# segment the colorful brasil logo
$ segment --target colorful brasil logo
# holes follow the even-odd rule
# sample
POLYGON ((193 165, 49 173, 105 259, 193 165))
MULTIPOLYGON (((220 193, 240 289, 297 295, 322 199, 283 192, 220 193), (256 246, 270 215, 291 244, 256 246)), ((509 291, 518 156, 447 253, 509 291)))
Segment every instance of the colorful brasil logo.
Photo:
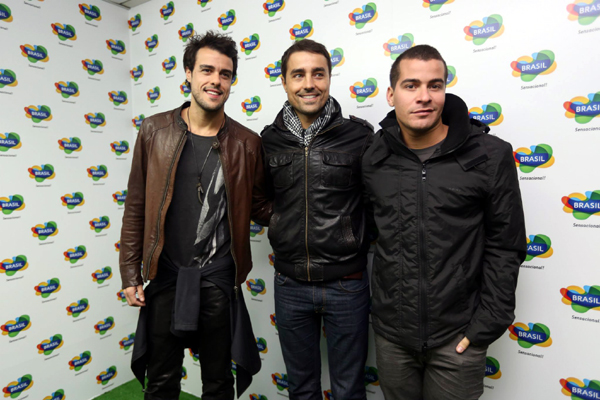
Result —
POLYGON ((4 215, 9 215, 16 211, 20 211, 25 208, 25 204, 23 196, 17 194, 6 197, 0 197, 0 209, 4 215))
POLYGON ((422 4, 424 8, 428 8, 433 12, 438 11, 443 5, 452 3, 455 1, 453 0, 423 0, 423 4, 422 4))
POLYGON ((100 60, 96 60, 84 59, 86 60, 82 60, 83 69, 87 71, 89 75, 102 74, 104 73, 103 66, 102 62, 100 60))
POLYGON ((118 156, 129 153, 130 151, 129 143, 128 142, 123 140, 124 141, 117 141, 110 143, 111 151, 114 153, 118 156))
POLYGON ((69 261, 72 265, 76 263, 80 260, 85 259, 87 256, 87 251, 85 246, 81 245, 79 246, 74 247, 76 248, 71 248, 66 251, 63 253, 65 261, 69 261))
POLYGON ((369 385, 369 384, 375 386, 379 386, 378 370, 375 367, 365 366, 365 383, 364 381, 365 387, 369 385))
POLYGON ((367 23, 371 23, 375 21, 378 17, 377 8, 376 4, 372 2, 362 6, 362 8, 357 8, 352 11, 349 15, 350 25, 354 26, 358 29, 362 29, 367 23))
POLYGON ((176 69, 177 65, 175 56, 172 56, 167 59, 165 59, 162 63, 162 70, 167 74, 171 73, 172 70, 176 69))
POLYGON ((285 1, 283 0, 268 0, 264 3, 263 4, 264 14, 268 14, 269 17, 272 17, 276 15, 276 13, 282 11, 285 7, 285 1))
POLYGON ((113 55, 122 54, 126 54, 126 47, 124 42, 120 40, 108 39, 110 40, 106 40, 107 48, 108 49, 110 50, 113 55))
POLYGON ((0 151, 5 152, 11 149, 17 149, 21 148, 22 144, 20 138, 18 134, 14 132, 7 132, 4 134, 0 134, 0 151))
POLYGON ((44 62, 49 62, 49 57, 47 49, 45 47, 36 45, 25 44, 20 46, 22 56, 26 57, 30 63, 44 62))
POLYGON ((63 346, 64 342, 61 334, 57 334, 52 336, 48 339, 43 340, 42 342, 37 345, 38 354, 43 354, 46 356, 52 354, 53 351, 63 346))
POLYGON ((52 115, 50 107, 45 105, 37 106, 31 105, 24 108, 27 118, 31 119, 35 123, 39 123, 42 121, 48 121, 52 120, 52 115))
POLYGON ((68 315, 68 316, 72 316, 74 318, 78 317, 81 313, 86 312, 89 310, 89 303, 88 299, 84 298, 74 303, 72 303, 68 306, 66 308, 68 315))
POLYGON ((56 91, 56 92, 61 94, 63 98, 76 97, 80 96, 79 95, 79 91, 78 86, 75 82, 67 82, 61 81, 55 83, 56 91))
POLYGON ((10 8, 6 5, 4 4, 0 4, 0 21, 3 21, 8 23, 13 21, 12 12, 10 8))
POLYGON ((161 98, 160 88, 157 86, 152 89, 150 89, 147 93, 147 100, 150 101, 151 104, 153 104, 158 100, 161 98))
POLYGON ((578 193, 573 193, 568 196, 564 196, 561 200, 564 205, 563 210, 568 213, 572 213, 575 218, 579 220, 585 220, 594 215, 600 216, 600 190, 586 192, 585 195, 578 193))
POLYGON ((187 81, 184 81, 180 86, 180 92, 185 98, 189 97, 189 96, 191 92, 190 88, 187 85, 187 81))
POLYGON ((114 328, 115 324, 114 319, 113 317, 109 317, 105 319, 100 321, 96 324, 94 325, 95 333, 102 335, 106 334, 106 332, 114 328))
POLYGON ((392 38, 387 42, 383 44, 384 51, 384 55, 391 58, 393 60, 397 59, 401 54, 415 45, 414 41, 414 37, 411 33, 406 33, 395 38, 392 38))
POLYGON ((271 375, 272 379, 272 383, 276 386, 279 391, 288 390, 289 390, 289 388, 288 377, 286 373, 275 373, 271 375))
POLYGON ((117 377, 117 370, 116 366, 111 366, 111 367, 96 376, 97 384, 106 385, 109 381, 117 377))
POLYGON ((526 325, 523 323, 517 322, 509 327, 510 337, 511 339, 516 341, 522 347, 527 349, 533 347, 533 346, 548 347, 552 344, 552 340, 550 336, 550 331, 548 327, 540 323, 530 323, 526 325))
POLYGON ((561 379, 560 383, 562 387, 562 393, 566 396, 570 396, 572 400, 593 400, 600 399, 600 380, 594 380, 584 379, 583 382, 576 378, 571 377, 566 379, 561 379))
POLYGON ((207 4, 208 3, 212 1, 213 0, 197 0, 197 4, 200 5, 202 6, 200 7, 205 7, 207 4))
POLYGON ((569 13, 568 19, 572 21, 578 21, 580 25, 588 25, 593 23, 600 15, 600 0, 576 0, 567 6, 567 10, 569 13))
POLYGON ((478 20, 474 21, 463 29, 466 35, 465 39, 468 41, 472 41, 476 45, 482 45, 489 39, 498 37, 504 33, 503 19, 499 14, 494 14, 486 17, 481 21, 478 20))
POLYGON ((29 329, 31 326, 30 317, 27 315, 22 315, 14 320, 10 320, 0 327, 3 336, 7 336, 11 338, 16 337, 19 333, 29 329))
POLYGON ((298 24, 294 25, 289 31, 291 40, 299 41, 312 36, 314 32, 313 23, 312 21, 307 19, 307 20, 303 21, 298 24))
POLYGON ((31 375, 28 374, 23 376, 16 381, 10 382, 7 386, 2 389, 5 398, 8 397, 14 399, 18 398, 21 394, 23 392, 30 389, 33 385, 34 382, 31 375))
POLYGON ((243 51, 246 55, 250 55, 253 51, 258 50, 260 47, 260 39, 258 34, 254 34, 249 37, 250 38, 247 37, 243 39, 240 43, 241 51, 243 51))
POLYGON ((588 98, 581 96, 576 97, 569 101, 564 103, 564 107, 566 110, 565 116, 569 118, 574 118, 577 123, 581 124, 585 124, 600 116, 600 91, 595 93, 589 93, 588 98))
POLYGON ((251 292, 252 296, 256 297, 259 294, 264 295, 266 292, 266 285, 264 281, 265 280, 260 279, 254 280, 255 279, 251 279, 246 282, 247 284, 247 290, 251 292))
POLYGON ((53 34, 57 35, 61 41, 71 40, 73 41, 77 39, 76 30, 72 25, 67 24, 53 23, 51 25, 53 34))
POLYGON ((13 87, 17 86, 18 82, 17 80, 16 73, 13 71, 9 69, 0 69, 0 88, 2 88, 6 86, 13 87))
POLYGON ((521 80, 525 82, 531 82, 539 75, 547 75, 553 72, 556 68, 555 56, 553 52, 549 50, 544 50, 534 53, 530 56, 522 56, 511 63, 511 67, 513 70, 512 75, 515 77, 521 77, 521 80))
POLYGON ((456 71, 455 67, 451 66, 447 66, 448 75, 446 83, 446 87, 448 88, 454 86, 457 82, 457 78, 456 71))
POLYGON ((134 344, 135 337, 135 333, 132 333, 125 337, 119 342, 120 348, 121 349, 126 351, 130 349, 134 344))
POLYGON ((93 278, 93 282, 100 284, 104 283, 107 280, 111 279, 113 275, 112 272, 112 268, 108 266, 106 267, 105 267, 101 270, 97 270, 91 274, 92 278, 93 278))
POLYGON ((159 44, 159 40, 158 35, 155 34, 150 37, 146 39, 145 44, 145 48, 150 52, 152 52, 159 44))
POLYGON ((91 352, 90 351, 86 351, 77 356, 76 356, 68 362, 70 371, 71 370, 78 371, 82 369, 85 365, 89 364, 92 360, 91 352))
POLYGON ((99 181, 101 179, 105 179, 108 177, 108 173, 107 168, 105 165, 100 165, 96 166, 93 166, 87 169, 88 177, 92 178, 94 182, 95 181, 99 181))
POLYGON ((527 253, 525 261, 530 261, 536 257, 543 258, 548 258, 553 255, 553 250, 551 246, 551 241, 549 237, 545 235, 537 234, 539 235, 530 235, 527 239, 527 253))
POLYGON ((30 229, 33 233, 32 236, 37 238, 41 241, 45 240, 49 237, 57 235, 59 231, 57 225, 54 221, 50 221, 42 224, 38 224, 30 229))
POLYGON ((179 38, 184 43, 186 43, 188 39, 196 34, 196 31, 194 30, 194 26, 191 22, 180 28, 178 32, 179 38))
POLYGON ((135 127, 138 132, 140 128, 142 123, 145 118, 145 114, 141 114, 132 119, 133 127, 135 127))
POLYGON ((555 161, 552 147, 546 144, 539 144, 535 146, 532 146, 528 149, 523 147, 516 149, 513 153, 516 165, 523 173, 529 173, 533 171, 537 168, 547 168, 553 165, 555 161))
POLYGON ((60 291, 61 287, 59 278, 53 278, 47 281, 39 283, 38 285, 34 287, 35 293, 36 291, 36 296, 40 296, 43 298, 47 298, 53 293, 60 291))
POLYGON ((175 6, 173 1, 171 1, 161 7, 160 12, 161 18, 167 21, 169 17, 171 17, 175 12, 175 6))
POLYGON ((271 82, 275 82, 281 75, 282 71, 281 70, 281 61, 277 61, 273 64, 269 64, 264 70, 265 74, 265 77, 269 79, 271 82))
POLYGON ((330 50, 330 58, 332 66, 332 68, 339 67, 343 65, 345 61, 344 54, 344 52, 342 48, 335 48, 334 50, 330 50))
POLYGON ((487 126, 496 126, 502 123, 504 119, 502 112, 502 108, 499 104, 495 103, 483 104, 481 108, 477 107, 469 108, 469 117, 477 120, 483 123, 487 126))
POLYGON ((58 144, 58 148, 63 151, 67 154, 71 154, 75 151, 81 151, 82 148, 81 141, 82 140, 77 137, 74 137, 70 138, 65 138, 59 139, 58 144))
POLYGON ((351 97, 356 99, 360 103, 364 102, 368 98, 376 97, 380 90, 377 87, 377 81, 373 78, 369 78, 360 82, 356 82, 350 87, 351 97))
POLYGON ((141 65, 139 65, 130 70, 130 73, 132 80, 133 78, 136 83, 142 76, 143 78, 144 73, 143 66, 141 65))
POLYGON ((250 400, 268 400, 268 399, 265 395, 259 394, 250 394, 250 400))
POLYGON ((600 311, 600 286, 596 285, 592 286, 585 286, 582 288, 578 286, 568 286, 570 287, 559 289, 563 297, 562 302, 567 305, 570 305, 575 312, 581 313, 585 313, 591 310, 600 311))
POLYGON ((237 20, 236 18, 236 14, 235 10, 231 9, 224 14, 221 14, 218 18, 218 26, 224 31, 226 31, 230 26, 235 24, 237 20))
POLYGON ((36 165, 28 169, 29 177, 36 180, 36 182, 43 182, 47 179, 54 179, 55 175, 54 168, 51 164, 43 164, 40 166, 36 165))
POLYGON ((259 96, 253 96, 255 97, 251 97, 251 99, 247 99, 241 103, 242 107, 242 111, 245 112, 247 116, 252 116, 254 112, 258 112, 261 111, 262 107, 261 100, 259 96))
POLYGON ((495 359, 495 358, 487 356, 486 358, 485 373, 485 378, 496 379, 494 380, 499 379, 502 375, 499 362, 495 359))
POLYGON ((108 92, 109 100, 116 106, 124 105, 128 103, 127 95, 126 92, 122 91, 110 91, 112 92, 108 92))
POLYGON ((42 400, 62 400, 66 399, 64 390, 62 389, 58 389, 49 396, 46 397, 42 400))
POLYGON ((135 16, 128 20, 128 26, 131 31, 132 29, 132 32, 135 32, 137 28, 141 27, 142 23, 141 15, 140 14, 136 14, 135 16))
POLYGON ((258 224, 251 220, 250 223, 250 237, 255 237, 258 235, 262 235, 264 232, 264 228, 263 226, 258 224))
POLYGON ((76 193, 69 194, 65 194, 65 195, 61 197, 62 205, 67 207, 70 210, 74 209, 75 207, 84 205, 85 203, 84 197, 83 193, 79 192, 74 192, 76 193))
POLYGON ((102 18, 100 9, 96 6, 83 3, 84 4, 79 4, 80 14, 84 15, 85 19, 89 21, 95 20, 96 21, 100 21, 102 18))
POLYGON ((266 339, 259 337, 256 338, 257 347, 260 353, 266 354, 268 352, 268 348, 266 339))
POLYGON ((96 233, 100 233, 104 230, 110 228, 111 224, 108 216, 103 216, 99 218, 94 218, 93 220, 89 221, 90 229, 95 231, 96 233))
POLYGON ((122 190, 124 191, 118 191, 114 193, 113 192, 112 198, 113 196, 113 201, 117 203, 118 205, 122 205, 125 203, 127 195, 127 190, 122 190))
POLYGON ((274 313, 270 315, 270 317, 271 325, 275 327, 276 330, 278 330, 277 322, 276 318, 276 314, 274 313))
POLYGON ((90 125, 91 128, 94 129, 100 126, 105 126, 106 124, 106 119, 104 114, 100 112, 96 113, 89 113, 85 115, 84 116, 86 123, 86 124, 90 125))
POLYGON ((5 273, 9 277, 15 275, 18 271, 23 271, 29 267, 26 255, 19 255, 10 259, 4 259, 0 264, 0 273, 5 273))

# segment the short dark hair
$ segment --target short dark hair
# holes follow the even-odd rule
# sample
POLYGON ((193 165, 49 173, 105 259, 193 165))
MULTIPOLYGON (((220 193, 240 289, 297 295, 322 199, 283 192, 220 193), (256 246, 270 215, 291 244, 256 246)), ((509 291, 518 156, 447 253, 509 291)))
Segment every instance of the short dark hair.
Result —
POLYGON ((293 53, 300 52, 308 52, 323 55, 327 61, 329 75, 331 75, 332 67, 331 61, 330 54, 324 45, 310 39, 305 39, 296 42, 289 47, 284 53, 281 60, 281 70, 283 79, 285 79, 286 74, 287 70, 287 65, 289 58, 293 53))
POLYGON ((396 59, 392 65, 390 72, 390 83, 393 90, 400 77, 400 62, 405 59, 415 59, 424 61, 435 60, 442 61, 445 71, 444 84, 448 76, 448 71, 446 63, 437 49, 428 45, 417 45, 407 50, 396 59))
MULTIPOLYGON (((238 52, 236 46, 236 42, 229 36, 210 30, 201 35, 196 35, 188 39, 188 42, 185 48, 183 59, 184 70, 188 69, 193 72, 196 61, 197 52, 202 48, 207 47, 220 53, 230 58, 233 63, 232 77, 235 77, 237 73, 238 59, 238 52)), ((189 86, 189 81, 185 83, 189 86)))

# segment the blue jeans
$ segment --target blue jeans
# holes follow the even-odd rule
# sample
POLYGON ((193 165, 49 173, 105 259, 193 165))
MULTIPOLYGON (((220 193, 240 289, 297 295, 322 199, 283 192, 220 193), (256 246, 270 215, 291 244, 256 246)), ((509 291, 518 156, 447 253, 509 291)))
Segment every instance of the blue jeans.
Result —
POLYGON ((335 400, 366 400, 364 379, 368 342, 368 323, 370 294, 368 278, 365 270, 362 280, 337 280, 325 282, 304 282, 296 280, 279 273, 275 273, 275 308, 280 342, 288 376, 290 400, 322 400, 320 343, 321 329, 321 318, 323 318, 327 344, 332 395, 335 400))

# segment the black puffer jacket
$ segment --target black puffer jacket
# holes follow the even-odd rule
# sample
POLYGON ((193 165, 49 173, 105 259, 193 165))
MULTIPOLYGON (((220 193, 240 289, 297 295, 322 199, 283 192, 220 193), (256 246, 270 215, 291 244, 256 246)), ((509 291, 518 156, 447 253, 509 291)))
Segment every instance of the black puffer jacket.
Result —
POLYGON ((272 125, 266 127, 261 133, 266 165, 265 170, 267 186, 274 196, 272 217, 269 225, 268 236, 275 255, 275 269, 288 276, 302 281, 325 281, 340 278, 364 270, 367 262, 366 256, 369 244, 365 239, 365 216, 362 194, 361 171, 361 159, 373 136, 373 127, 365 121, 354 117, 343 119, 339 104, 335 101, 335 110, 329 122, 306 148, 285 126, 283 120, 283 112, 279 113, 272 125))
POLYGON ((475 345, 487 345, 501 336, 514 319, 515 293, 519 268, 526 254, 524 218, 516 168, 510 144, 487 133, 489 129, 476 120, 469 120, 466 104, 459 98, 447 93, 442 117, 449 130, 440 153, 424 163, 403 144, 394 110, 379 124, 384 128, 376 134, 373 144, 363 157, 363 173, 365 188, 374 208, 374 217, 379 233, 374 259, 372 283, 373 294, 372 313, 375 332, 404 347, 419 351, 442 345, 461 332, 475 345))

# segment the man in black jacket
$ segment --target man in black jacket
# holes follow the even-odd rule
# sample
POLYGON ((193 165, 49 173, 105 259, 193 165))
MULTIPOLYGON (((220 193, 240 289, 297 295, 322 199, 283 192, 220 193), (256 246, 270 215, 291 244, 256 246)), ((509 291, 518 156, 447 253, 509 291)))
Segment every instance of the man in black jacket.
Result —
POLYGON ((388 103, 395 108, 384 119, 372 145, 363 157, 363 178, 366 192, 374 207, 374 217, 379 233, 374 259, 372 283, 373 289, 372 319, 376 338, 377 364, 383 392, 387 400, 475 400, 482 394, 487 346, 502 335, 514 319, 515 293, 519 268, 526 254, 524 219, 516 169, 510 144, 486 133, 490 130, 478 121, 469 119, 466 105, 459 97, 445 93, 446 65, 438 51, 422 44, 407 50, 393 64, 390 75, 391 85, 387 93, 388 103))
POLYGON ((274 196, 273 209, 274 213, 269 225, 268 236, 275 253, 275 306, 280 342, 288 376, 290 399, 322 400, 320 350, 321 322, 323 318, 327 342, 332 394, 335 399, 354 400, 365 399, 364 372, 367 350, 369 302, 369 286, 366 271, 368 243, 365 234, 360 165, 361 159, 373 136, 372 126, 357 118, 345 119, 336 100, 329 96, 331 65, 330 55, 324 46, 311 40, 302 40, 292 45, 282 56, 282 78, 288 100, 272 125, 266 127, 262 134, 266 163, 266 181, 274 196))

